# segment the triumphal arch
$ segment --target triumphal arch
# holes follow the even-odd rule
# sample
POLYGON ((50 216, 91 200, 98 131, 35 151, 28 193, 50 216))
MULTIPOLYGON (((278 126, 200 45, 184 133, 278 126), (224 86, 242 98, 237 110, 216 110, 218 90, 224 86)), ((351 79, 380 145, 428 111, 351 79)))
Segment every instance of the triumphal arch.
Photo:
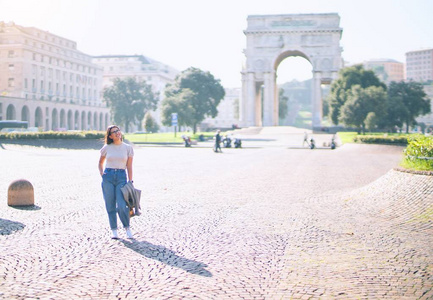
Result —
POLYGON ((246 126, 273 126, 278 125, 278 90, 276 82, 276 77, 278 66, 285 58, 295 56, 303 57, 312 64, 312 118, 313 128, 321 127, 322 117, 322 84, 330 84, 332 80, 336 78, 339 70, 342 66, 342 62, 340 42, 343 29, 339 27, 340 17, 335 12, 326 14, 300 14, 278 15, 254 15, 248 16, 248 28, 244 31, 247 40, 245 52, 246 58, 246 63, 242 71, 242 99, 240 107, 241 125, 246 126))

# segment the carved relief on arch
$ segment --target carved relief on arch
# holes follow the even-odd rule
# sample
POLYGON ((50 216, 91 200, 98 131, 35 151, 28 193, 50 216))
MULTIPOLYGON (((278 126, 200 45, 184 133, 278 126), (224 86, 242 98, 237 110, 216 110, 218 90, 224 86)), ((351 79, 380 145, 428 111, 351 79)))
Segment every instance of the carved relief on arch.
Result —
POLYGON ((253 65, 254 70, 259 71, 263 71, 265 68, 265 63, 266 63, 264 59, 256 59, 254 62, 254 67, 253 65))
POLYGON ((323 70, 330 70, 332 67, 332 63, 330 59, 329 58, 325 58, 321 60, 320 67, 323 70))

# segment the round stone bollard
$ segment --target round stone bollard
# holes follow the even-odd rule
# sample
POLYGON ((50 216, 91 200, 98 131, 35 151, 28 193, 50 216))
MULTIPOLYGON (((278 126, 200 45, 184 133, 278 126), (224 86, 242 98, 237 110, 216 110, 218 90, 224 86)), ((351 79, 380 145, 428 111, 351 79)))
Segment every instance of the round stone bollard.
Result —
POLYGON ((8 191, 8 206, 29 206, 34 205, 34 189, 31 183, 24 179, 14 180, 9 186, 8 191))

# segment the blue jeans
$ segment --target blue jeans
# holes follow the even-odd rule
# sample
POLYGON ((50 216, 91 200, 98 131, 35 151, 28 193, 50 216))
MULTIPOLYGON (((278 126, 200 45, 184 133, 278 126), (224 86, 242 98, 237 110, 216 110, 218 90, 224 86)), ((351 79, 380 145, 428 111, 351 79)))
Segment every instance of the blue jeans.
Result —
POLYGON ((126 171, 123 169, 115 169, 105 168, 102 178, 102 187, 103 195, 111 229, 117 229, 117 216, 116 214, 117 212, 122 223, 125 228, 129 227, 130 223, 129 208, 126 203, 122 194, 121 189, 127 182, 126 175, 126 171))

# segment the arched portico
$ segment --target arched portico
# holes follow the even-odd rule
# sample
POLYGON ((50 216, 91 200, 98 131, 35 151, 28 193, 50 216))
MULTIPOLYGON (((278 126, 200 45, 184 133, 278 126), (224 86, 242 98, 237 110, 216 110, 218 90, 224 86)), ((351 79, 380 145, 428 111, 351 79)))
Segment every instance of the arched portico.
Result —
POLYGON ((6 120, 16 120, 16 110, 14 105, 10 104, 9 104, 6 111, 6 120))
POLYGON ((25 104, 22 108, 21 113, 21 120, 24 121, 28 121, 30 124, 30 114, 29 109, 25 104))
POLYGON ((42 109, 39 107, 37 107, 35 111, 35 122, 34 126, 37 127, 43 127, 43 116, 42 109))
POLYGON ((321 84, 329 84, 333 79, 337 78, 337 74, 342 65, 340 41, 342 30, 339 26, 340 18, 336 13, 324 14, 262 15, 248 17, 248 28, 244 32, 247 39, 247 47, 244 52, 246 56, 246 64, 242 72, 242 101, 240 107, 240 118, 243 126, 273 126, 278 125, 278 93, 276 81, 276 72, 280 63, 287 57, 298 56, 303 57, 311 63, 313 72, 312 89, 312 100, 313 128, 321 127, 322 118, 322 97, 321 84))
POLYGON ((68 123, 67 129, 69 130, 73 130, 74 128, 73 114, 72 110, 68 110, 68 120, 67 125, 68 123))
POLYGON ((74 119, 74 128, 75 130, 79 130, 81 128, 80 123, 80 114, 78 110, 76 112, 75 110, 74 119))
POLYGON ((86 130, 86 115, 84 111, 82 111, 81 114, 81 130, 86 130))
POLYGON ((17 120, 28 121, 28 127, 37 127, 42 130, 68 130, 79 129, 86 130, 87 127, 97 130, 100 126, 102 116, 105 116, 105 125, 110 116, 108 108, 84 106, 68 103, 61 103, 49 101, 43 101, 32 99, 15 98, 0 96, 0 119, 7 120, 17 120))

